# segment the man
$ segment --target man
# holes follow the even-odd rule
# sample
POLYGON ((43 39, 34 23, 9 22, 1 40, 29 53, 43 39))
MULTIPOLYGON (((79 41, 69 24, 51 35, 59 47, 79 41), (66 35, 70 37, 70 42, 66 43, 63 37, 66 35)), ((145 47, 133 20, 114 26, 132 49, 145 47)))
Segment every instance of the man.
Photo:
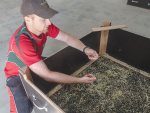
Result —
POLYGON ((7 86, 10 97, 10 105, 11 113, 31 113, 32 109, 32 105, 28 98, 27 97, 20 79, 18 70, 26 65, 34 72, 41 77, 50 82, 65 83, 93 83, 93 82, 96 78, 91 74, 86 75, 81 78, 73 77, 62 73, 54 72, 49 70, 46 65, 41 58, 41 56, 47 37, 47 36, 66 42, 68 45, 73 47, 79 50, 84 52, 88 57, 88 58, 92 60, 96 60, 98 58, 98 54, 93 50, 87 47, 79 40, 73 36, 70 35, 62 31, 51 23, 50 18, 56 14, 57 12, 49 7, 46 1, 44 0, 23 0, 21 6, 21 14, 23 15, 24 21, 23 25, 18 28, 11 38, 9 44, 9 48, 7 56, 8 57, 5 69, 5 74, 7 78, 6 83, 7 81, 7 86))

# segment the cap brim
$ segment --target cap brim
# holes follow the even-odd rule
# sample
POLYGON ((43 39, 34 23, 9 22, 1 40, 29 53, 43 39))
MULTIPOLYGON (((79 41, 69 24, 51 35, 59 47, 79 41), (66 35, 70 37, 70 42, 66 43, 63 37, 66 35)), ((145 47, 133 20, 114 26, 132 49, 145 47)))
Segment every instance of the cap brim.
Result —
POLYGON ((51 18, 56 14, 58 14, 58 12, 50 8, 48 8, 44 10, 37 13, 36 14, 36 15, 41 17, 45 19, 50 19, 51 18))

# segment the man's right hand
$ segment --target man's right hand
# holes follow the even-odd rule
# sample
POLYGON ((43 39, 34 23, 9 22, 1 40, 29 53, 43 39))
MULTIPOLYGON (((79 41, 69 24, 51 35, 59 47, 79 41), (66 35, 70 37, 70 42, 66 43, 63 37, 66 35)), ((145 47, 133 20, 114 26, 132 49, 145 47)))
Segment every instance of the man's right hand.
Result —
POLYGON ((94 80, 95 82, 96 78, 93 74, 88 74, 86 75, 81 78, 81 82, 84 83, 93 83, 94 80))

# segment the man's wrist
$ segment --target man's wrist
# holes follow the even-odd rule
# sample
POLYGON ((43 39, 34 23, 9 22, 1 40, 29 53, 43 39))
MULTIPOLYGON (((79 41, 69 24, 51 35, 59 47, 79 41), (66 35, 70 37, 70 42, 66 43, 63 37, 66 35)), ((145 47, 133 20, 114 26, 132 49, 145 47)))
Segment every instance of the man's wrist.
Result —
POLYGON ((78 78, 78 83, 83 83, 83 79, 82 78, 78 78))
POLYGON ((85 49, 87 48, 91 48, 87 46, 83 48, 83 53, 85 53, 85 49))

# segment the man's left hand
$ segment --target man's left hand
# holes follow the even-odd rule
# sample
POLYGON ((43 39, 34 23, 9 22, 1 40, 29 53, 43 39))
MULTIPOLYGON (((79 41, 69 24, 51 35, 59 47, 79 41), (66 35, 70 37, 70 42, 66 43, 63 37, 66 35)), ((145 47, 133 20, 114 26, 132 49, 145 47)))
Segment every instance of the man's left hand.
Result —
POLYGON ((97 60, 99 57, 98 53, 94 50, 89 48, 86 48, 85 51, 86 56, 87 55, 90 60, 97 60))

